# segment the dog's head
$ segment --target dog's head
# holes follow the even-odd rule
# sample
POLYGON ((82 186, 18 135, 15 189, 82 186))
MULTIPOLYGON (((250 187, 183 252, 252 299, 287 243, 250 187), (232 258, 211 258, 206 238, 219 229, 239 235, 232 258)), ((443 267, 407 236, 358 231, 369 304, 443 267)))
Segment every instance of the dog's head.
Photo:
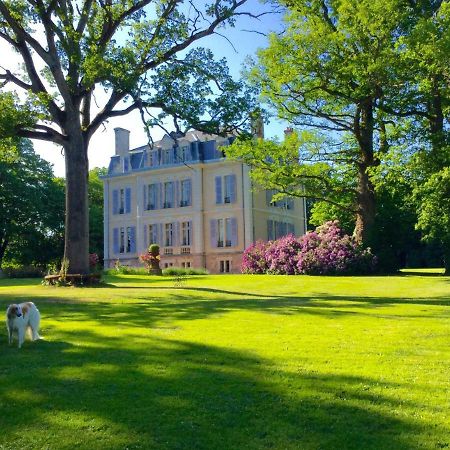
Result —
POLYGON ((11 320, 17 317, 21 317, 23 313, 22 314, 22 310, 20 306, 16 304, 11 304, 13 305, 9 305, 7 309, 7 318, 11 320))

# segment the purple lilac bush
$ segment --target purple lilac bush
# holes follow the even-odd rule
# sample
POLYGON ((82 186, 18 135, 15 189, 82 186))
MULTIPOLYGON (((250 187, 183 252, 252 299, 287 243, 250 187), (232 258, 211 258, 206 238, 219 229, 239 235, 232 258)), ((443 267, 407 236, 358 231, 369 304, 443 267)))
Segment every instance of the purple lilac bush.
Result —
POLYGON ((290 234, 270 243, 269 244, 266 251, 266 258, 268 266, 267 273, 276 274, 285 274, 292 275, 297 273, 297 256, 301 249, 301 243, 296 237, 290 234))
POLYGON ((242 273, 255 274, 262 274, 267 272, 268 266, 266 256, 267 247, 270 245, 270 242, 259 240, 248 247, 244 252, 242 260, 242 264, 241 269, 242 273))
POLYGON ((289 235, 271 242, 258 241, 247 248, 243 255, 242 272, 247 273, 298 274, 323 275, 338 274, 364 274, 374 272, 376 259, 368 248, 364 249, 350 236, 343 234, 337 221, 328 222, 303 236, 299 238, 289 235))
POLYGON ((351 237, 342 233, 340 229, 337 221, 330 221, 310 232, 300 238, 301 250, 297 256, 297 269, 298 273, 315 275, 336 274, 360 274, 373 272, 375 265, 375 259, 369 248, 364 249, 351 237))

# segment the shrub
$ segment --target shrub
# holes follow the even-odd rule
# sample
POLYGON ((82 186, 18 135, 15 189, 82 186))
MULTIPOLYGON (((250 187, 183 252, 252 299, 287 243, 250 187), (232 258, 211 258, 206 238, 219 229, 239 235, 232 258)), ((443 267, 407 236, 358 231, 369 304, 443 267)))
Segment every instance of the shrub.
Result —
POLYGON ((44 272, 41 268, 34 266, 25 266, 7 265, 3 265, 2 270, 5 275, 10 278, 40 278, 44 276, 44 272))
POLYGON ((166 276, 173 276, 194 275, 206 275, 210 273, 205 269, 203 268, 191 268, 173 267, 169 267, 165 269, 163 269, 163 275, 166 276))
POLYGON ((99 262, 99 258, 97 253, 90 253, 89 256, 89 265, 91 269, 96 268, 96 267, 99 262))
POLYGON ((373 272, 376 261, 369 248, 364 249, 351 237, 342 233, 340 229, 337 221, 330 221, 310 232, 300 238, 300 250, 296 258, 297 262, 297 273, 314 275, 335 274, 361 274, 373 272))
POLYGON ((297 256, 301 249, 301 243, 296 237, 291 234, 270 243, 269 244, 266 251, 266 258, 268 267, 267 272, 274 274, 283 274, 292 275, 297 273, 297 256))
POLYGON ((242 261, 241 269, 242 273, 253 274, 262 274, 267 272, 268 266, 266 256, 266 252, 268 247, 271 243, 264 241, 260 240, 250 245, 245 251, 244 250, 242 261))
POLYGON ((243 254, 242 273, 261 273, 284 274, 290 275, 295 274, 326 275, 335 274, 364 274, 374 272, 376 260, 369 248, 365 249, 358 245, 354 238, 344 234, 339 227, 338 221, 328 222, 300 238, 290 235, 281 238, 271 242, 258 241, 247 248, 243 254))

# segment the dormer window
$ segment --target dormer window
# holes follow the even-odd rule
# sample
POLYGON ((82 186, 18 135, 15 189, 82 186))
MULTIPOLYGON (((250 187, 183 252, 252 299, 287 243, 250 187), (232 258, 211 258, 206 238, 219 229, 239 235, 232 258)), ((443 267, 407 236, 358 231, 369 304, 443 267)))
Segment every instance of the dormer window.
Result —
POLYGON ((128 172, 129 170, 129 158, 130 157, 127 156, 123 157, 123 170, 124 172, 128 172))

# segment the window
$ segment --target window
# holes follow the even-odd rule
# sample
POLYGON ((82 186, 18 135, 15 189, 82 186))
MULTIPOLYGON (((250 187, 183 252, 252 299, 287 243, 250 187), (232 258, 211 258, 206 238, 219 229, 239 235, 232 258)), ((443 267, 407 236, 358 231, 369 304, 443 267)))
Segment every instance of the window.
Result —
POLYGON ((295 228, 294 224, 290 223, 277 221, 273 220, 267 220, 268 236, 268 240, 275 240, 283 236, 290 234, 295 234, 295 228))
POLYGON ((118 189, 114 189, 112 193, 113 195, 113 200, 112 204, 113 214, 127 214, 131 212, 131 188, 122 188, 118 189))
POLYGON ((165 246, 170 247, 173 245, 173 224, 171 223, 166 223, 165 226, 165 238, 164 243, 165 241, 165 246))
POLYGON ((234 199, 235 195, 235 176, 233 175, 229 175, 224 177, 224 203, 232 203, 232 199, 234 199))
POLYGON ((170 263, 165 263, 164 266, 166 268, 174 266, 173 265, 173 263, 169 262, 170 263))
POLYGON ((268 206, 278 207, 290 210, 294 210, 294 199, 290 197, 286 197, 272 202, 272 198, 276 193, 277 195, 278 191, 273 189, 270 190, 266 190, 266 202, 268 206))
POLYGON ((149 166, 152 167, 158 166, 159 164, 158 150, 157 149, 149 152, 149 166))
POLYGON ((223 247, 224 245, 224 219, 219 219, 217 220, 218 238, 217 243, 217 247, 223 247))
POLYGON ((162 164, 173 164, 174 160, 174 149, 166 149, 162 150, 162 164))
POLYGON ((189 146, 182 146, 180 149, 180 159, 182 162, 187 161, 191 161, 190 148, 189 146))
POLYGON ((157 224, 152 224, 148 225, 148 245, 155 244, 157 243, 157 224))
POLYGON ((220 273, 230 273, 231 269, 231 261, 229 260, 221 260, 219 263, 219 267, 220 273))
POLYGON ((144 196, 145 210, 152 210, 157 209, 157 191, 158 187, 157 184, 150 184, 145 186, 144 187, 144 196))
POLYGON ((113 228, 113 241, 114 253, 119 254, 129 253, 133 253, 136 251, 135 244, 135 227, 130 226, 128 227, 113 228))
POLYGON ((191 262, 189 261, 185 262, 183 262, 181 263, 181 267, 186 268, 190 268, 191 266, 191 262))
POLYGON ((192 223, 191 221, 185 221, 187 222, 182 222, 181 226, 182 234, 182 246, 189 246, 191 245, 192 223))
POLYGON ((125 212, 125 191, 124 189, 120 189, 119 192, 119 214, 124 214, 125 212))
POLYGON ((119 253, 125 253, 125 228, 121 227, 120 230, 120 238, 119 253))
POLYGON ((233 247, 238 244, 237 223, 237 218, 222 218, 220 219, 213 219, 210 221, 211 247, 233 247))
POLYGON ((230 247, 232 246, 231 235, 232 237, 231 222, 231 218, 226 218, 225 221, 225 232, 226 236, 225 245, 226 247, 230 247))
POLYGON ((182 180, 181 183, 181 194, 180 207, 191 206, 191 181, 192 180, 188 179, 186 180, 182 180))
POLYGON ((167 182, 165 183, 164 184, 164 208, 172 208, 174 205, 174 183, 172 182, 167 182))
POLYGON ((235 174, 231 174, 224 176, 218 176, 215 178, 216 200, 216 204, 229 203, 236 203, 236 178, 235 174))

